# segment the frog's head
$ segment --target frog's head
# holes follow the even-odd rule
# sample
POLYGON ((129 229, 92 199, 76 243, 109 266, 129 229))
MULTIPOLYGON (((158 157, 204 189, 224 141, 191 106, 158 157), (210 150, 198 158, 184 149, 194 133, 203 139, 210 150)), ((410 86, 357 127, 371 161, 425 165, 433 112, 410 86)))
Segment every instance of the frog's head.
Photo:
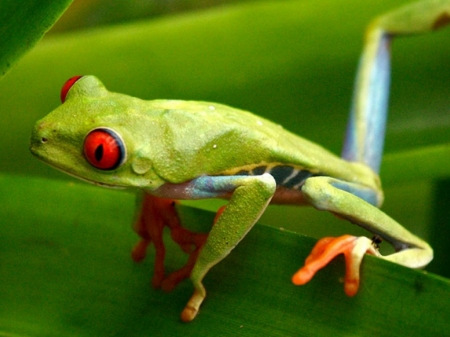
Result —
POLYGON ((139 113, 139 107, 145 104, 139 99, 115 93, 109 92, 95 76, 78 76, 69 79, 63 87, 61 93, 62 105, 36 123, 31 138, 30 149, 33 154, 48 164, 69 174, 96 184, 112 187, 145 187, 149 189, 155 189, 165 182, 153 171, 150 150, 144 145, 149 142, 146 135, 151 134, 157 137, 161 130, 157 128, 157 123, 151 121, 146 114, 139 113))

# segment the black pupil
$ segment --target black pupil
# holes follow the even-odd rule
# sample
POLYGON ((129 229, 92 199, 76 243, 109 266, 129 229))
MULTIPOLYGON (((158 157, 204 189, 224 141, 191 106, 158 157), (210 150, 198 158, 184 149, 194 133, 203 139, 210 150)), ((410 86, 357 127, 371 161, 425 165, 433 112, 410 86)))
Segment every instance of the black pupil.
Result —
POLYGON ((102 144, 98 146, 95 151, 95 158, 99 163, 102 160, 103 156, 103 144, 102 144))

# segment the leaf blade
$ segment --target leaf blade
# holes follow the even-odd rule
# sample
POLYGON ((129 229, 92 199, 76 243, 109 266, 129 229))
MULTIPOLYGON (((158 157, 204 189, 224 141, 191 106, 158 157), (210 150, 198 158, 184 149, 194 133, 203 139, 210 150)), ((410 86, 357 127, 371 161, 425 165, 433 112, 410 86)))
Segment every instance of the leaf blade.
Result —
MULTIPOLYGON (((189 282, 182 283, 174 292, 167 294, 150 288, 152 265, 152 254, 143 264, 133 265, 129 256, 129 250, 136 238, 129 228, 133 212, 134 200, 133 194, 104 189, 79 183, 6 175, 0 175, 1 224, 8 224, 0 240, 2 255, 0 286, 0 330, 8 333, 38 336, 105 336, 113 334, 132 336, 197 336, 205 330, 221 337, 236 333, 242 336, 268 335, 273 336, 300 335, 365 335, 369 332, 382 336, 445 334, 449 327, 450 302, 441 300, 450 292, 450 281, 424 272, 412 270, 368 256, 364 261, 362 272, 363 278, 360 293, 354 298, 345 297, 340 279, 344 272, 343 259, 339 258, 316 276, 310 284, 297 288, 290 283, 290 276, 296 271, 315 241, 290 232, 257 225, 227 258, 211 270, 205 281, 209 296, 202 307, 199 317, 191 325, 179 322, 179 314, 193 290, 189 282), (433 311, 435 315, 423 315, 423 311, 433 311), (80 214, 79 208, 91 209, 80 214), (58 205, 58 209, 44 206, 58 205)), ((203 226, 214 215, 190 208, 182 208, 183 218, 198 219, 197 226, 203 226)), ((175 257, 169 258, 169 265, 173 268, 183 255, 175 251, 175 257)))
POLYGON ((35 45, 52 26, 70 4, 74 0, 60 0, 56 1, 48 0, 31 0, 21 1, 7 0, 0 3, 0 19, 2 23, 0 45, 0 73, 3 75, 19 60, 21 56, 35 45))

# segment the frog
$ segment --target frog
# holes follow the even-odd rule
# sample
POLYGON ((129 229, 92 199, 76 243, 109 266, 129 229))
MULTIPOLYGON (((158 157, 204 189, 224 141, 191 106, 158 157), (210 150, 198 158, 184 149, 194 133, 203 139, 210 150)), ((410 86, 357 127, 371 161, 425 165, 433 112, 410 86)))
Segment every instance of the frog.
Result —
POLYGON ((305 285, 337 255, 344 254, 346 265, 344 291, 349 296, 355 296, 359 290, 361 264, 366 253, 409 268, 423 268, 433 259, 433 251, 429 244, 409 231, 380 209, 384 197, 379 175, 382 156, 388 105, 390 74, 390 44, 395 37, 431 32, 450 23, 450 0, 428 0, 410 4, 377 17, 367 28, 364 47, 357 72, 353 101, 341 157, 319 145, 295 134, 276 123, 247 111, 217 103, 168 99, 144 100, 108 90, 97 77, 90 75, 71 77, 60 90, 62 104, 36 123, 31 135, 30 150, 38 159, 72 176, 103 187, 136 189, 145 193, 134 229, 141 238, 132 251, 134 261, 144 260, 150 243, 155 245, 155 268, 152 285, 170 291, 186 278, 190 278, 194 291, 181 313, 181 320, 187 323, 195 319, 207 295, 203 280, 209 271, 232 251, 256 223, 269 204, 308 206, 331 213, 363 228, 373 234, 373 238, 348 235, 321 238, 316 244, 302 266, 291 278, 295 285, 305 285), (227 199, 228 203, 218 211, 209 233, 194 233, 183 225, 176 207, 178 200, 197 200, 211 198, 227 199), (179 269, 165 276, 163 230, 169 228, 173 241, 189 255, 188 261, 179 269), (383 256, 377 248, 382 240, 391 244, 395 251, 383 256))

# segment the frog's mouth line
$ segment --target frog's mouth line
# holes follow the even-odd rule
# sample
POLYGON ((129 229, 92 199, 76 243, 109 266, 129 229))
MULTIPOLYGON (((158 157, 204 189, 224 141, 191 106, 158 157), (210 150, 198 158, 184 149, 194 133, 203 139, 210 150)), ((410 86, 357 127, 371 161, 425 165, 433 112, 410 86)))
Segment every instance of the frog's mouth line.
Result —
POLYGON ((113 189, 118 189, 122 190, 127 188, 126 186, 107 184, 108 183, 103 183, 96 181, 90 180, 86 178, 81 177, 70 172, 62 169, 59 167, 54 165, 48 161, 44 161, 44 160, 38 157, 36 157, 40 160, 44 162, 48 165, 55 169, 79 180, 81 180, 90 184, 106 188, 113 189))
POLYGON ((114 185, 91 180, 76 175, 67 171, 61 169, 52 165, 51 166, 60 171, 75 178, 91 184, 94 185, 111 189, 120 189, 122 190, 127 188, 126 186, 114 185))
POLYGON ((86 182, 94 185, 111 189, 118 189, 122 190, 127 188, 128 187, 117 185, 113 185, 90 180, 89 179, 83 178, 67 172, 68 171, 63 171, 57 168, 60 171, 73 177, 86 182))

